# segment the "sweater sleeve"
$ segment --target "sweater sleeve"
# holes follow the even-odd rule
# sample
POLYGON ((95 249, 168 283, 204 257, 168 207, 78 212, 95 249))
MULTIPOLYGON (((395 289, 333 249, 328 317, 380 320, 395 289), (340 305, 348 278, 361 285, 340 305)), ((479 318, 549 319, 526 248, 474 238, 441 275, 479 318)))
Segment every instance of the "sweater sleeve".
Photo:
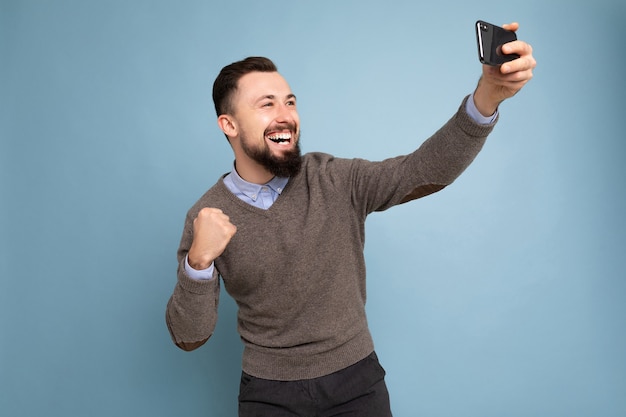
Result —
POLYGON ((355 160, 351 169, 351 189, 353 205, 360 208, 363 216, 375 211, 381 211, 393 206, 426 196, 441 190, 454 181, 470 164, 481 150, 488 135, 492 130, 497 120, 490 124, 484 125, 478 123, 469 116, 466 109, 467 96, 454 116, 411 154, 385 160, 381 162, 374 162, 355 160))
POLYGON ((220 284, 217 270, 214 267, 213 278, 206 280, 197 280, 189 277, 185 270, 185 260, 193 238, 192 231, 193 218, 188 214, 178 252, 178 262, 177 281, 173 293, 168 302, 166 310, 166 323, 171 336, 174 343, 183 350, 190 351, 202 346, 213 334, 217 320, 217 309, 219 300, 220 284))

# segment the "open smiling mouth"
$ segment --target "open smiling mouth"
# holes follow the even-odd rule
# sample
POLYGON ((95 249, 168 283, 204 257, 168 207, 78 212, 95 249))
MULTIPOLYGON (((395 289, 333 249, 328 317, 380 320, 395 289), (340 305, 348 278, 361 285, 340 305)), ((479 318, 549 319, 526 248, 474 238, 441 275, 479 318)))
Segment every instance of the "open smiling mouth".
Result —
POLYGON ((282 133, 274 133, 266 136, 268 140, 279 145, 286 146, 290 144, 291 143, 292 135, 290 132, 286 132, 282 133))

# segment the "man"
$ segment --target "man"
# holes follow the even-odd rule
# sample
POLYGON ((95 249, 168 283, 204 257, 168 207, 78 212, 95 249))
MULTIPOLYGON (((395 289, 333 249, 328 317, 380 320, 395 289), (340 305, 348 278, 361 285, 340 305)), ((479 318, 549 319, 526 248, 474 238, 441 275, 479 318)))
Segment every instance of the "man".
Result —
MULTIPOLYGON (((334 158, 324 153, 299 154, 300 125, 295 96, 270 59, 253 57, 224 67, 213 84, 213 97, 219 124, 235 154, 234 169, 215 183, 188 212, 178 252, 179 267, 177 284, 167 306, 166 321, 174 343, 186 351, 203 345, 214 331, 221 278, 226 289, 238 304, 238 328, 244 347, 239 402, 239 416, 391 416, 389 397, 365 317, 364 223, 367 215, 436 192, 451 183, 474 159, 495 124, 499 103, 517 93, 531 78, 535 63, 530 45, 518 40, 502 47, 504 54, 518 53, 520 58, 499 67, 483 67, 483 74, 473 94, 464 99, 457 113, 436 133, 411 154, 378 162, 334 158)), ((517 30, 518 24, 505 25, 506 29, 517 30)))

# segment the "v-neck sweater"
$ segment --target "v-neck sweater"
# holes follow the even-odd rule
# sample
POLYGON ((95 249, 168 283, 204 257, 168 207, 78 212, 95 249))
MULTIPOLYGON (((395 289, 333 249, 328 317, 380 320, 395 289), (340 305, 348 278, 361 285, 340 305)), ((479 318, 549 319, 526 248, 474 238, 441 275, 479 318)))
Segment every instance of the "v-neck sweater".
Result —
POLYGON ((411 154, 374 162, 361 159, 345 159, 322 153, 305 153, 301 171, 291 178, 273 205, 266 210, 246 204, 228 190, 221 177, 188 211, 178 252, 178 280, 167 307, 166 320, 174 342, 184 350, 193 350, 207 341, 215 329, 221 281, 238 306, 238 330, 244 345, 242 367, 245 372, 259 378, 277 380, 296 380, 320 377, 348 367, 369 355, 375 349, 366 319, 366 270, 363 252, 365 241, 365 222, 367 215, 438 191, 453 182, 475 158, 495 123, 481 126, 468 116, 463 103, 456 114, 438 131, 411 154), (216 259, 214 278, 209 280, 193 280, 185 274, 184 260, 193 240, 193 221, 203 207, 220 208, 238 229, 223 253, 216 259))

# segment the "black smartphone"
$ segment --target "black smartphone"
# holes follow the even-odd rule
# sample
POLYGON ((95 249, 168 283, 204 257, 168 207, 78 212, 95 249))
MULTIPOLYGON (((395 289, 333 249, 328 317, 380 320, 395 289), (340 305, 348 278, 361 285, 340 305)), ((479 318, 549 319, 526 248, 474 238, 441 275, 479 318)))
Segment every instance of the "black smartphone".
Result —
POLYGON ((480 20, 476 22, 476 36, 478 48, 479 59, 481 63, 493 66, 498 66, 506 62, 519 58, 518 54, 503 54, 501 50, 502 45, 518 39, 515 32, 507 30, 501 27, 480 20))

